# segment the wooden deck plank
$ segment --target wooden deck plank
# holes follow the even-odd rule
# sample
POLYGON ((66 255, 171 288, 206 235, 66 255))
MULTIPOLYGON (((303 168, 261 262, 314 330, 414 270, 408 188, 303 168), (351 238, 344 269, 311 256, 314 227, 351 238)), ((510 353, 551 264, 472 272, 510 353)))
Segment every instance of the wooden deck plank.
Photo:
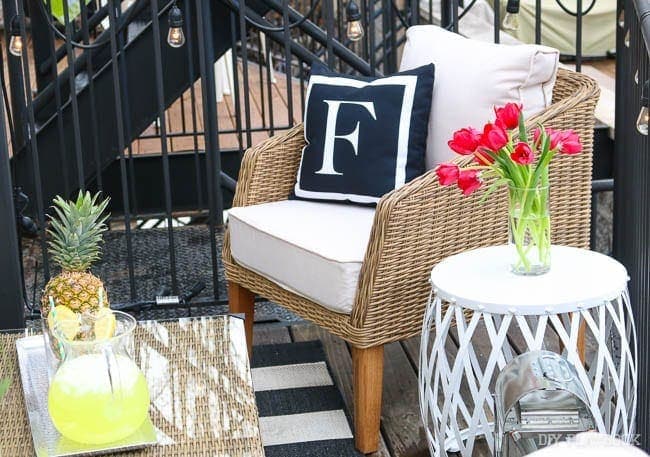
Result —
MULTIPOLYGON (((243 130, 250 128, 259 128, 266 125, 265 118, 267 116, 262 116, 262 93, 260 92, 258 67, 256 63, 248 62, 248 87, 244 88, 244 81, 243 62, 239 59, 238 64, 239 99, 241 118, 241 125, 243 130), (245 109, 247 98, 249 107, 250 125, 246 123, 245 109)), ((247 143, 246 136, 244 134, 244 144, 248 147, 255 145, 270 136, 265 132, 252 132, 250 144, 247 143)))
MULTIPOLYGON (((160 138, 140 138, 132 143, 133 151, 133 155, 150 154, 160 154, 162 150, 162 143, 160 138)), ((172 152, 172 148, 171 139, 167 137, 167 149, 168 153, 172 152)))
POLYGON ((287 326, 274 324, 255 324, 253 334, 253 345, 259 345, 276 344, 291 343, 291 337, 287 326))
MULTIPOLYGON (((310 324, 299 324, 291 327, 291 331, 294 341, 302 341, 319 340, 321 341, 336 384, 339 388, 347 408, 353 414, 352 370, 352 361, 350 352, 346 343, 340 338, 334 336, 314 325, 310 324)), ((383 436, 380 435, 379 450, 373 454, 369 454, 370 457, 391 457, 383 436)))
MULTIPOLYGON (((292 96, 293 118, 294 123, 298 123, 302 122, 303 115, 301 97, 300 90, 301 92, 300 82, 298 79, 292 78, 292 96)), ((289 120, 288 113, 288 109, 289 103, 288 96, 286 75, 282 73, 276 73, 277 84, 274 84, 274 89, 277 95, 281 100, 287 111, 285 119, 289 120)))
MULTIPOLYGON (((183 95, 183 107, 179 99, 173 104, 168 111, 170 120, 169 132, 183 132, 182 113, 185 115, 185 131, 190 132, 194 130, 192 122, 192 112, 191 93, 189 88, 183 95)), ((233 130, 235 125, 229 111, 224 103, 217 103, 217 123, 219 131, 226 130, 233 130)), ((202 103, 202 92, 200 83, 194 83, 195 104, 197 114, 196 131, 203 131, 204 125, 202 103)), ((194 149, 194 140, 191 134, 187 136, 173 138, 174 147, 174 151, 186 151, 194 149)), ((220 135, 219 141, 220 147, 229 148, 235 147, 226 135, 220 135)), ((198 150, 205 150, 203 133, 197 136, 198 150)))
MULTIPOLYGON (((231 117, 235 126, 235 131, 237 128, 237 113, 235 109, 234 100, 234 94, 231 96, 224 96, 223 102, 231 117)), ((240 141, 240 135, 234 133, 232 134, 222 134, 222 136, 227 136, 231 137, 227 140, 234 144, 234 148, 241 148, 242 152, 245 148, 244 147, 243 140, 245 142, 243 132, 241 136, 242 138, 240 141)))
POLYGON ((269 95, 267 91, 267 113, 273 113, 274 127, 286 127, 295 123, 295 119, 292 123, 290 120, 286 101, 280 92, 283 91, 286 95, 286 83, 284 84, 285 88, 281 88, 282 85, 285 78, 283 74, 277 74, 276 77, 277 82, 270 85, 271 106, 269 106, 268 101, 269 95))
POLYGON ((417 375, 399 342, 385 345, 384 392, 382 415, 382 429, 389 447, 395 456, 428 456, 429 452, 419 411, 417 375))
MULTIPOLYGON (((276 82, 270 84, 271 102, 269 106, 269 86, 265 68, 253 62, 248 63, 248 91, 244 92, 242 60, 238 64, 240 102, 239 103, 241 128, 246 128, 244 93, 248 95, 250 111, 250 127, 256 129, 265 128, 270 129, 271 107, 274 126, 286 128, 288 124, 288 105, 285 74, 276 72, 276 82)), ((184 107, 185 121, 185 129, 188 133, 195 129, 201 131, 204 127, 202 105, 202 93, 199 81, 195 85, 196 115, 196 127, 192 123, 191 98, 189 89, 183 94, 184 102, 182 107, 180 99, 173 103, 166 112, 167 128, 168 133, 183 132, 182 109, 184 107)), ((234 89, 231 94, 225 94, 222 100, 217 103, 218 127, 220 131, 235 131, 237 126, 234 89)), ((160 139, 140 138, 133 141, 134 154, 160 153, 160 139)), ((194 141, 192 134, 181 137, 169 137, 168 142, 169 153, 194 150, 194 141)), ((292 79, 293 123, 301 122, 302 112, 300 80, 292 79)), ((237 133, 219 133, 219 147, 225 149, 236 149, 240 147, 237 133)), ((246 145, 246 135, 241 139, 244 143, 243 148, 257 144, 270 136, 269 131, 252 132, 250 145, 246 145)), ((205 148, 203 134, 197 136, 197 144, 199 151, 205 148)), ((153 124, 143 131, 143 135, 155 134, 156 130, 153 124)), ((274 129, 279 132, 284 129, 274 129)))
POLYGON ((195 102, 197 106, 196 114, 197 122, 197 128, 203 131, 204 125, 203 110, 201 109, 202 103, 201 80, 197 80, 194 84, 195 102))
MULTIPOLYGON (((192 109, 190 88, 183 95, 183 103, 178 99, 165 111, 167 134, 183 132, 183 112, 185 116, 185 131, 188 135, 169 137, 168 147, 169 153, 178 152, 193 151, 195 145, 192 131, 202 132, 204 127, 202 104, 202 93, 200 83, 196 82, 195 87, 196 127, 192 118, 192 109)), ((226 104, 221 102, 217 104, 217 123, 219 131, 226 130, 230 131, 235 129, 233 118, 226 104)), ((134 141, 134 151, 139 154, 154 153, 160 153, 160 139, 145 139, 139 138, 134 141)), ((219 148, 227 149, 238 148, 238 143, 235 134, 219 134, 219 148)), ((203 133, 197 134, 196 146, 200 150, 205 150, 205 141, 203 133)), ((142 134, 155 134, 155 127, 150 126, 142 134)))
POLYGON ((590 61, 589 60, 588 64, 596 68, 600 71, 608 75, 612 78, 615 78, 616 74, 616 57, 606 58, 607 59, 590 61))
MULTIPOLYGON (((238 121, 240 126, 244 125, 244 114, 242 110, 237 116, 237 109, 235 105, 235 91, 233 86, 231 95, 225 95, 222 102, 225 106, 233 122, 235 131, 237 129, 238 121)), ((241 148, 242 151, 246 149, 245 143, 246 139, 242 131, 241 140, 239 134, 236 133, 227 135, 231 137, 229 141, 233 142, 235 148, 241 148)), ((242 95, 241 90, 242 86, 240 83, 239 86, 238 91, 240 99, 239 108, 243 106, 241 101, 242 99, 242 95)), ((242 78, 240 74, 238 78, 242 78)))
MULTIPOLYGON (((168 111, 169 129, 170 132, 180 132, 184 130, 190 133, 195 131, 199 132, 203 130, 202 107, 200 96, 200 92, 196 89, 201 87, 195 83, 191 88, 188 88, 182 96, 182 104, 180 99, 173 104, 168 111), (192 115, 192 89, 194 89, 195 108, 195 116, 192 115), (183 116, 186 124, 183 127, 183 116)), ((172 138, 172 147, 174 152, 181 151, 193 151, 195 146, 195 141, 193 135, 172 138)), ((205 149, 203 134, 198 134, 196 140, 196 147, 199 151, 205 149)))
MULTIPOLYGON (((276 82, 271 85, 273 105, 276 119, 275 120, 276 125, 280 125, 285 126, 290 124, 288 108, 289 104, 288 100, 287 81, 287 76, 283 73, 276 72, 275 77, 276 82)), ((300 87, 298 81, 292 80, 292 90, 293 124, 300 122, 300 87)))

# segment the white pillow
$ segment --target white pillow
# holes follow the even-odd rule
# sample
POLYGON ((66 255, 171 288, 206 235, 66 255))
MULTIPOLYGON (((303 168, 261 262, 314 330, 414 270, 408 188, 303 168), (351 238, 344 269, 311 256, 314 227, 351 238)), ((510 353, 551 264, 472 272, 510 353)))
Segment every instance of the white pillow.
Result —
POLYGON ((454 131, 464 127, 471 126, 481 130, 485 123, 494 118, 493 107, 510 102, 522 103, 527 117, 542 111, 552 103, 552 93, 558 67, 559 51, 548 47, 536 45, 508 45, 487 43, 466 38, 433 25, 422 25, 409 28, 406 33, 407 39, 399 71, 409 70, 430 63, 435 63, 436 73, 428 132, 426 159, 426 168, 431 169, 438 164, 455 157, 447 144, 454 131))

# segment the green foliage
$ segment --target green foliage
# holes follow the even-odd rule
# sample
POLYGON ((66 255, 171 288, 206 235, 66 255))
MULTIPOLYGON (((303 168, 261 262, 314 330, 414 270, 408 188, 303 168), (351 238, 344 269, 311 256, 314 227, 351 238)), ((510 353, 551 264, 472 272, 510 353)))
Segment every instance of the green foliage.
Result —
POLYGON ((109 216, 103 214, 109 202, 108 198, 98 203, 99 193, 93 196, 88 192, 84 193, 80 191, 76 201, 66 201, 58 195, 54 200, 54 209, 56 216, 50 218, 50 228, 48 232, 51 236, 51 241, 48 242, 49 250, 53 260, 65 271, 87 271, 94 262, 100 258, 101 253, 102 235, 107 229, 105 222, 109 216))
MULTIPOLYGON (((63 1, 65 0, 51 0, 50 5, 51 10, 52 14, 61 24, 65 24, 65 19, 63 1)), ((81 12, 81 5, 79 0, 66 0, 68 4, 68 16, 71 23, 81 12)), ((89 4, 92 0, 84 0, 85 4, 89 4)), ((47 8, 47 0, 43 0, 43 1, 47 8)))

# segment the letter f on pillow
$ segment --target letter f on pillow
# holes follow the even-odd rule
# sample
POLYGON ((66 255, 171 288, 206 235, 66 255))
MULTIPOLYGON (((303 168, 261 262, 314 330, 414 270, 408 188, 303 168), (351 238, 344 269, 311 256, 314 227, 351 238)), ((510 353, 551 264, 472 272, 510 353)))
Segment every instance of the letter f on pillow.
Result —
POLYGON ((356 105, 361 106, 367 110, 375 121, 376 119, 375 111, 373 102, 335 100, 334 100, 323 100, 328 106, 322 166, 316 173, 318 174, 337 175, 343 175, 334 169, 334 147, 336 139, 347 140, 352 146, 356 156, 358 152, 359 121, 356 125, 352 132, 344 135, 336 135, 336 123, 340 106, 344 104, 356 105))

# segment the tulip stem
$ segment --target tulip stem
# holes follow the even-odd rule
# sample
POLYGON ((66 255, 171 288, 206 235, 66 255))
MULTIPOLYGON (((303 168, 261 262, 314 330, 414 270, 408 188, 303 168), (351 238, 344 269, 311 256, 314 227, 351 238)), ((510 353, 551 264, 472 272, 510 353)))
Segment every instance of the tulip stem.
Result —
POLYGON ((516 259, 512 269, 517 273, 528 275, 547 271, 550 265, 550 217, 548 211, 548 186, 529 188, 520 188, 510 187, 509 195, 510 199, 510 243, 515 247, 516 259))

